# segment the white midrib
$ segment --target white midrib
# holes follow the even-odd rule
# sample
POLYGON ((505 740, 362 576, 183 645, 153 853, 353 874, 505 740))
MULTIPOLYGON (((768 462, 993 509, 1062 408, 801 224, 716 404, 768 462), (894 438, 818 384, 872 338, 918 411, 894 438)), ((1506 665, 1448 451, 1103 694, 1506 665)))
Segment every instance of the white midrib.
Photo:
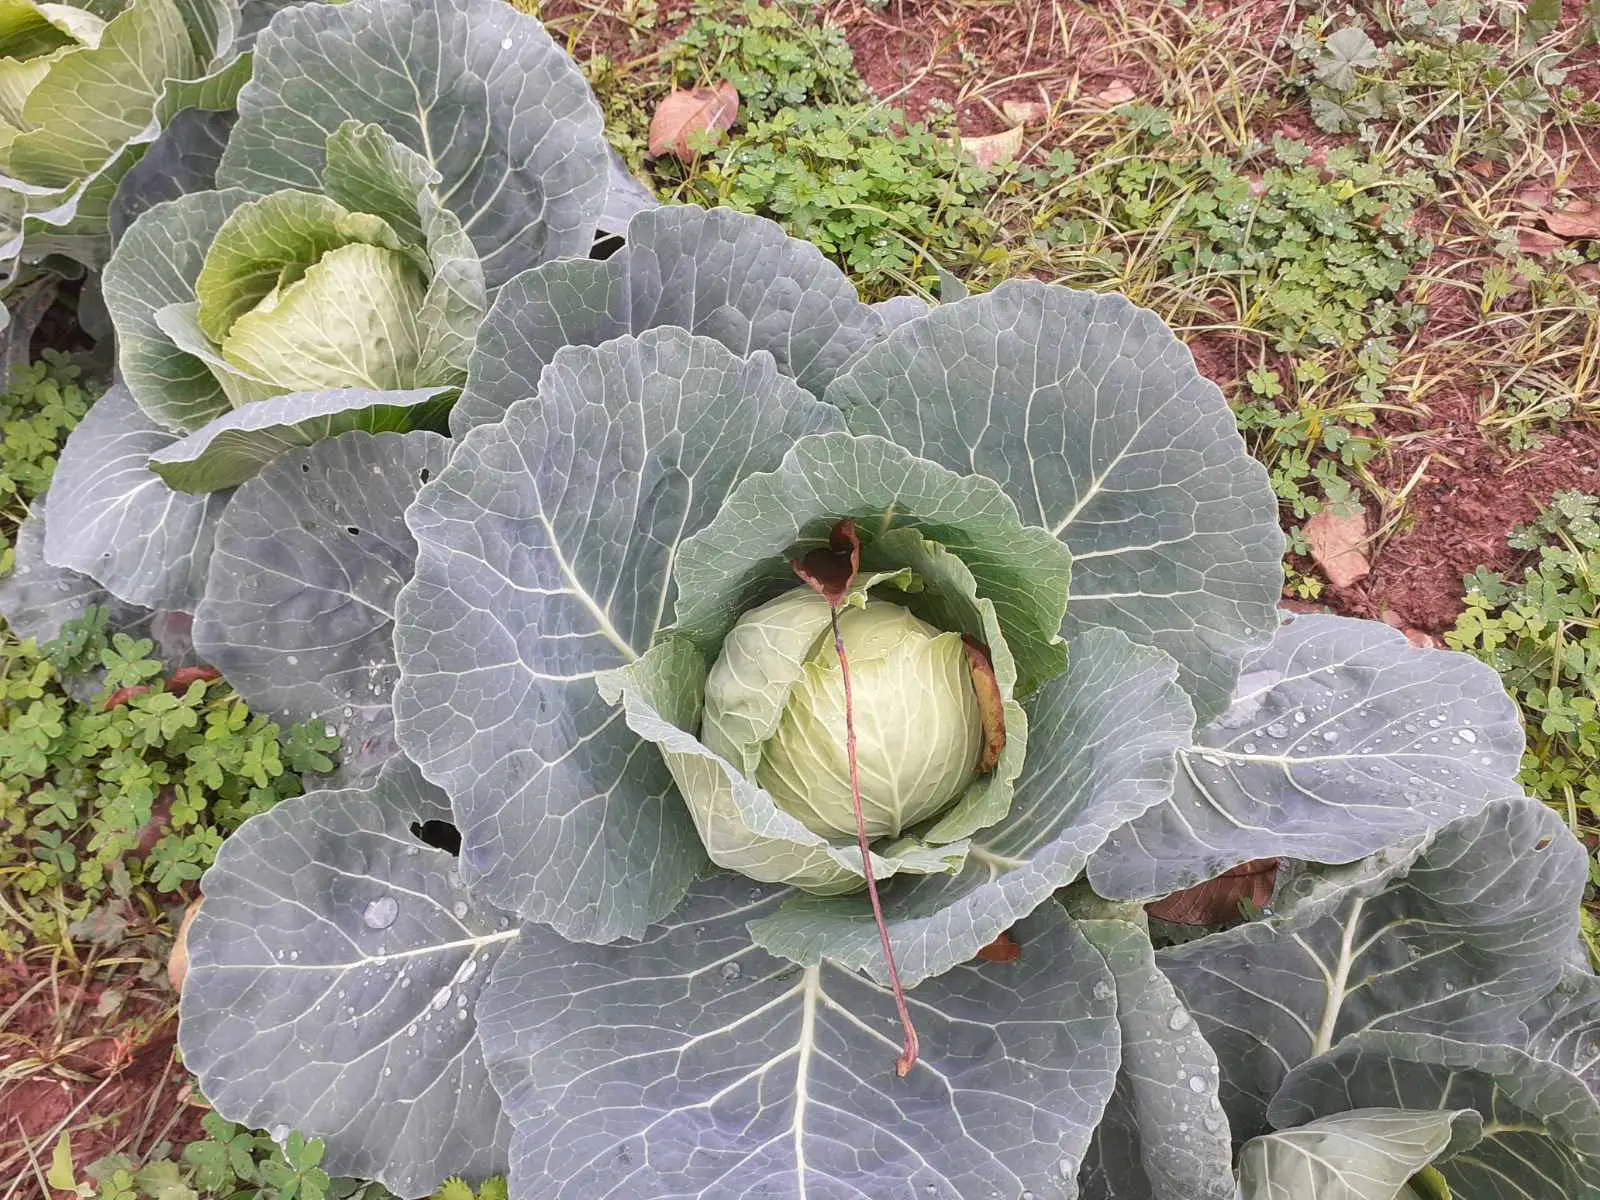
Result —
POLYGON ((807 1200, 807 1176, 804 1146, 804 1124, 808 1099, 808 1081, 809 1063, 814 1042, 816 1009, 820 994, 820 967, 812 966, 805 970, 802 985, 802 1019, 796 1064, 795 1103, 792 1128, 798 1190, 798 1200, 807 1200))
POLYGON ((1327 1052, 1331 1047, 1354 958, 1354 940, 1366 899, 1358 898, 1353 902, 1345 925, 1338 958, 1328 978, 1328 994, 1320 1025, 1314 1040, 1311 1053, 1313 1057, 1327 1052))

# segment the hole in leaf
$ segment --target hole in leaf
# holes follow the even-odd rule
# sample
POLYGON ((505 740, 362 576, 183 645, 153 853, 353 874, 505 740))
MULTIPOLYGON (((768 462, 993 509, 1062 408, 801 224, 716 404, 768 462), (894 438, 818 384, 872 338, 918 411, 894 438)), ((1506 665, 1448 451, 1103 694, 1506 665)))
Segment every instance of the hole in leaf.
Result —
POLYGON ((433 848, 443 850, 453 855, 459 856, 461 845, 461 836, 458 829, 453 823, 437 820, 429 820, 421 822, 411 822, 410 832, 421 842, 433 848))
POLYGON ((345 527, 345 531, 352 536, 358 535, 360 531, 358 527, 352 525, 345 527))
POLYGON ((310 468, 308 463, 302 463, 301 468, 302 472, 309 474, 310 472, 310 468))
POLYGON ((1545 850, 1552 844, 1552 837, 1546 836, 1537 840, 1533 848, 1536 852, 1545 850))
POLYGON ((419 473, 420 482, 425 484, 431 479, 431 470, 428 468, 422 468, 419 473))

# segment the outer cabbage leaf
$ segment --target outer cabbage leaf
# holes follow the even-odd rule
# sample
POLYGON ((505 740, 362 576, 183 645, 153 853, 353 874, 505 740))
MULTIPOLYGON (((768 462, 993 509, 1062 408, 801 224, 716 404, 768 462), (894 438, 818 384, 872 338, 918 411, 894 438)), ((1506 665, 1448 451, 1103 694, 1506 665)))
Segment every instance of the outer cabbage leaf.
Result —
POLYGON ((450 855, 420 843, 409 826, 444 814, 442 801, 398 758, 369 790, 323 791, 291 799, 248 821, 225 842, 203 880, 204 903, 188 935, 189 968, 182 994, 179 1046, 211 1104, 228 1119, 280 1131, 291 1128, 326 1142, 325 1171, 376 1179, 404 1197, 426 1196, 449 1174, 481 1176, 504 1171, 508 1129, 484 1066, 473 1009, 497 959, 519 933, 509 920, 465 891, 450 855))
POLYGON ((1107 625, 1171 654, 1203 720, 1225 708, 1243 657, 1269 639, 1276 625, 1283 542, 1265 469, 1248 456, 1224 397, 1196 369, 1190 352, 1156 316, 1124 299, 1030 282, 1010 282, 985 295, 945 305, 897 326, 884 342, 863 354, 827 392, 855 433, 888 436, 914 453, 961 472, 986 475, 998 482, 1028 523, 1044 526, 1068 545, 1077 568, 1066 632, 1107 625))
POLYGON ((1526 1048, 1533 1055, 1560 1064, 1583 1080, 1592 1092, 1600 1097, 1600 979, 1586 968, 1574 966, 1568 969, 1550 992, 1522 1015, 1529 1032, 1526 1048))
POLYGON ((404 511, 424 482, 441 471, 450 454, 447 438, 418 430, 403 434, 348 433, 281 456, 236 492, 219 522, 206 591, 195 619, 196 646, 254 708, 295 721, 320 720, 335 726, 347 748, 375 739, 391 745, 391 697, 398 673, 392 641, 395 598, 412 570, 417 546, 404 522, 404 511))
POLYGON ((921 1038, 921 1061, 903 1081, 893 1071, 900 1037, 890 996, 859 976, 828 965, 801 970, 750 945, 744 924, 770 910, 779 894, 726 873, 697 884, 683 908, 632 945, 574 946, 547 929, 531 925, 500 960, 478 1008, 485 1053, 514 1125, 510 1182, 513 1193, 572 1200, 603 1196, 670 1196, 708 1200, 739 1196, 955 1200, 988 1195, 1069 1198, 1081 1155, 1112 1086, 1118 1055, 1112 984, 1103 962, 1056 907, 1047 907, 1024 924, 1018 934, 1035 952, 1015 964, 965 964, 909 993, 921 1038))
POLYGON ((176 490, 198 493, 233 487, 254 477, 287 449, 308 445, 348 432, 386 433, 443 427, 452 389, 426 388, 417 390, 377 392, 359 389, 296 393, 253 402, 218 417, 194 433, 171 443, 152 455, 148 467, 176 490))
POLYGON ((239 95, 239 119, 218 174, 221 183, 263 194, 286 187, 320 190, 328 137, 349 119, 377 124, 439 171, 439 194, 472 238, 491 288, 546 259, 587 255, 607 193, 608 160, 599 109, 575 63, 554 44, 538 22, 495 0, 353 0, 344 4, 314 4, 282 10, 258 40, 252 78, 239 95))
POLYGON ((15 559, 11 571, 0 578, 0 615, 16 638, 33 639, 42 644, 58 637, 65 622, 81 618, 90 607, 106 608, 108 628, 130 632, 140 626, 147 626, 152 615, 148 609, 123 603, 88 576, 72 570, 51 565, 44 557, 46 518, 44 501, 36 501, 29 516, 20 523, 15 540, 15 559))
POLYGON ((1451 1147, 1453 1141, 1477 1141, 1482 1121, 1473 1110, 1412 1111, 1389 1108, 1366 1108, 1324 1116, 1301 1126, 1254 1138, 1242 1149, 1239 1168, 1241 1200, 1395 1200, 1404 1195, 1409 1179, 1451 1147))
MULTIPOLYGON (((1424 1032, 1461 1041, 1516 1042, 1525 1034, 1520 1013, 1557 983, 1577 936, 1577 902, 1587 875, 1583 849, 1548 808, 1528 799, 1496 803, 1479 815, 1447 827, 1410 863, 1362 864, 1346 874, 1350 886, 1339 887, 1340 872, 1305 876, 1269 917, 1159 953, 1158 961, 1195 1015, 1226 1068, 1221 1091, 1237 1136, 1261 1133, 1266 1105, 1290 1070, 1363 1030, 1424 1032)), ((1395 1100, 1365 1100, 1354 1106, 1434 1107, 1395 1100)))
POLYGON ((619 335, 673 324, 716 339, 742 357, 758 349, 774 354, 779 370, 819 397, 848 362, 883 336, 884 322, 861 301, 849 279, 810 243, 789 237, 773 221, 728 210, 672 205, 641 212, 628 223, 626 245, 603 261, 580 259, 545 263, 507 283, 481 328, 466 388, 450 419, 456 437, 478 424, 499 419, 511 402, 534 393, 542 369, 563 345, 595 345, 619 335))
POLYGON ((49 563, 89 575, 122 601, 150 608, 193 612, 202 594, 218 518, 231 493, 222 490, 198 497, 172 490, 146 466, 151 456, 175 440, 141 411, 124 385, 118 384, 96 401, 64 445, 47 497, 52 520, 46 527, 44 550, 49 563))
POLYGON ((195 431, 233 407, 207 361, 195 354, 202 345, 176 342, 158 318, 159 313, 195 303, 194 285, 213 239, 231 214, 253 197, 239 188, 193 193, 151 207, 124 235, 103 274, 106 302, 116 328, 118 364, 129 390, 152 420, 177 431, 195 431))
POLYGON ((1123 1052, 1116 1087, 1078 1178, 1084 1200, 1235 1200, 1231 1140, 1218 1095, 1217 1057, 1157 965, 1147 931, 1127 920, 1079 920, 1077 927, 1103 955, 1114 977, 1123 1052))
POLYGON ((194 192, 214 189, 217 167, 237 116, 233 110, 184 109, 118 183, 109 214, 109 231, 114 241, 120 239, 142 213, 157 204, 194 192))
POLYGON ((1519 713, 1493 669, 1464 654, 1411 648, 1400 633, 1378 623, 1319 615, 1297 617, 1264 649, 1247 658, 1233 705, 1198 734, 1193 746, 1180 751, 1174 798, 1115 833, 1090 866, 1090 878, 1100 895, 1145 900, 1192 885, 1248 860, 1281 856, 1322 863, 1348 862, 1482 810, 1491 800, 1521 793, 1515 781, 1524 745, 1519 713))
POLYGON ((608 145, 608 187, 605 204, 597 224, 597 234, 603 237, 621 236, 627 231, 628 222, 638 213, 655 207, 659 204, 652 190, 634 176, 618 153, 608 145))
MULTIPOLYGON (((998 823, 973 835, 960 873, 898 882, 881 897, 901 978, 911 984, 969 960, 982 947, 1079 876, 1089 856, 1112 829, 1170 795, 1173 749, 1186 741, 1192 729, 1192 708, 1175 681, 1176 666, 1164 653, 1134 645, 1114 630, 1095 630, 1076 638, 1070 645, 1068 670, 1026 701, 1030 752, 1008 812, 998 823)), ((878 935, 865 897, 821 900, 797 896, 776 912, 752 923, 751 936, 771 951, 805 964, 827 959, 886 978, 878 935)))
POLYGON ((1328 1053, 1297 1067, 1285 1080, 1268 1113, 1276 1126, 1293 1126, 1351 1108, 1392 1107, 1414 1110, 1475 1110, 1482 1122, 1482 1141, 1470 1142, 1470 1122, 1457 1128, 1458 1143, 1433 1165, 1461 1200, 1555 1200, 1600 1194, 1600 1100, 1566 1068, 1505 1044, 1475 1044, 1432 1034, 1370 1031, 1347 1038, 1328 1053))
POLYGON ((512 404, 503 422, 473 430, 406 515, 420 547, 415 577, 399 594, 396 645, 402 674, 395 698, 400 744, 450 796, 463 837, 462 868, 490 901, 582 941, 635 935, 671 910, 706 859, 660 757, 634 734, 596 689, 598 678, 643 656, 673 607, 673 562, 686 531, 705 525, 743 475, 772 465, 796 437, 838 426, 837 414, 779 375, 766 353, 742 361, 714 341, 669 328, 591 348, 569 347, 556 355, 535 396, 512 404))
POLYGON ((686 539, 674 567, 679 594, 673 631, 692 640, 706 656, 714 655, 739 615, 794 579, 786 561, 791 553, 826 544, 828 533, 840 517, 856 518, 864 562, 878 569, 903 565, 872 557, 877 539, 897 529, 913 529, 960 560, 975 579, 978 594, 992 603, 1017 671, 1019 690, 1026 691, 1062 670, 1066 650, 1058 635, 1071 567, 1067 551, 1044 530, 1024 525, 998 485, 981 476, 963 476, 916 457, 887 439, 835 433, 805 439, 791 448, 777 470, 748 477, 710 523, 686 539))

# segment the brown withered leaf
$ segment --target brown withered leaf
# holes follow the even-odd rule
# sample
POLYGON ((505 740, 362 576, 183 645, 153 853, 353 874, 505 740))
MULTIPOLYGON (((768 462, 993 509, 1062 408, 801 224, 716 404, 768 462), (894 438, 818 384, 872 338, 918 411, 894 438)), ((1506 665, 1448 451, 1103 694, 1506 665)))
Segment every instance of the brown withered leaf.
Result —
POLYGON ((827 601, 832 608, 837 608, 845 601, 860 564, 860 541, 853 521, 846 518, 839 521, 831 531, 829 547, 813 549, 801 559, 791 561, 790 565, 797 576, 827 601))
POLYGON ((1346 517, 1325 509, 1310 518, 1304 528, 1304 535, 1309 544, 1311 556, 1331 584, 1341 588, 1349 587, 1366 578, 1370 571, 1370 565, 1364 551, 1367 535, 1366 518, 1361 512, 1346 517))
POLYGON ((691 162, 699 156, 690 141, 700 142, 694 135, 705 134, 714 140, 735 123, 739 109, 739 95, 731 83, 723 81, 711 87, 675 90, 662 100, 652 117, 649 130, 648 151, 653 158, 671 154, 682 162, 691 162))
POLYGON ((1095 95, 1095 99, 1101 103, 1111 106, 1127 103, 1135 99, 1136 95, 1135 91, 1124 81, 1115 81, 1095 95))
POLYGON ((188 968, 187 938, 190 927, 202 904, 204 898, 196 898, 187 908, 181 920, 169 958, 168 967, 168 977, 175 991, 181 992, 188 968))
POLYGON ((962 641, 968 661, 981 721, 983 736, 977 764, 977 773, 983 774, 993 770, 1005 745, 1006 735, 1003 701, 988 648, 981 642, 970 635, 963 634, 962 641))
POLYGON ((978 950, 976 957, 981 960, 990 962, 1005 963, 1017 961, 1022 953, 1021 947, 1013 940, 1008 932, 1002 932, 994 941, 978 950))
POLYGON ((1600 204, 1592 204, 1583 200, 1574 199, 1558 210, 1548 210, 1541 215, 1542 222, 1552 234, 1571 239, 1587 239, 1600 238, 1600 204))
POLYGON ((979 167, 987 169, 1004 162, 1012 161, 1020 154, 1023 140, 1023 126, 1019 123, 1012 128, 995 134, 983 136, 964 136, 959 139, 962 151, 974 159, 979 167))
POLYGON ((1278 868, 1278 859, 1262 859, 1242 864, 1213 879, 1175 893, 1145 907, 1151 917, 1176 924, 1201 926, 1223 924, 1240 918, 1242 900, 1258 908, 1265 906, 1271 899, 1278 868))
POLYGON ((1023 126, 1036 126, 1046 124, 1049 112, 1048 106, 1043 101, 1011 100, 1003 100, 1000 106, 1002 114, 1014 125, 1023 126))

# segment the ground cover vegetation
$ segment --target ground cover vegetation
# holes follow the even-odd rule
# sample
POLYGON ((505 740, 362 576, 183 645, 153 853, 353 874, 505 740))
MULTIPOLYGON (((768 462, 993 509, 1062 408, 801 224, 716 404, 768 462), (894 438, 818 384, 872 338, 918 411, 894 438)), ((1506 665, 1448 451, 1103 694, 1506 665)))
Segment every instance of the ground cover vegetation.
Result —
POLYGON ((0 1153, 13 1193, 145 1198, 774 1194, 1455 1197, 1579 1194, 1600 1184, 1597 949, 1596 399, 1600 383, 1600 10, 1571 2, 1150 5, 522 3, 526 18, 494 0, 407 0, 406 38, 373 6, 135 4, 19 12, 9 52, 24 96, 9 121, 9 393, 0 404, 0 725, 6 978, 0 1153), (46 102, 109 80, 70 138, 46 102), (340 75, 350 46, 377 70, 365 83, 340 75), (187 907, 183 971, 165 961, 187 907))

